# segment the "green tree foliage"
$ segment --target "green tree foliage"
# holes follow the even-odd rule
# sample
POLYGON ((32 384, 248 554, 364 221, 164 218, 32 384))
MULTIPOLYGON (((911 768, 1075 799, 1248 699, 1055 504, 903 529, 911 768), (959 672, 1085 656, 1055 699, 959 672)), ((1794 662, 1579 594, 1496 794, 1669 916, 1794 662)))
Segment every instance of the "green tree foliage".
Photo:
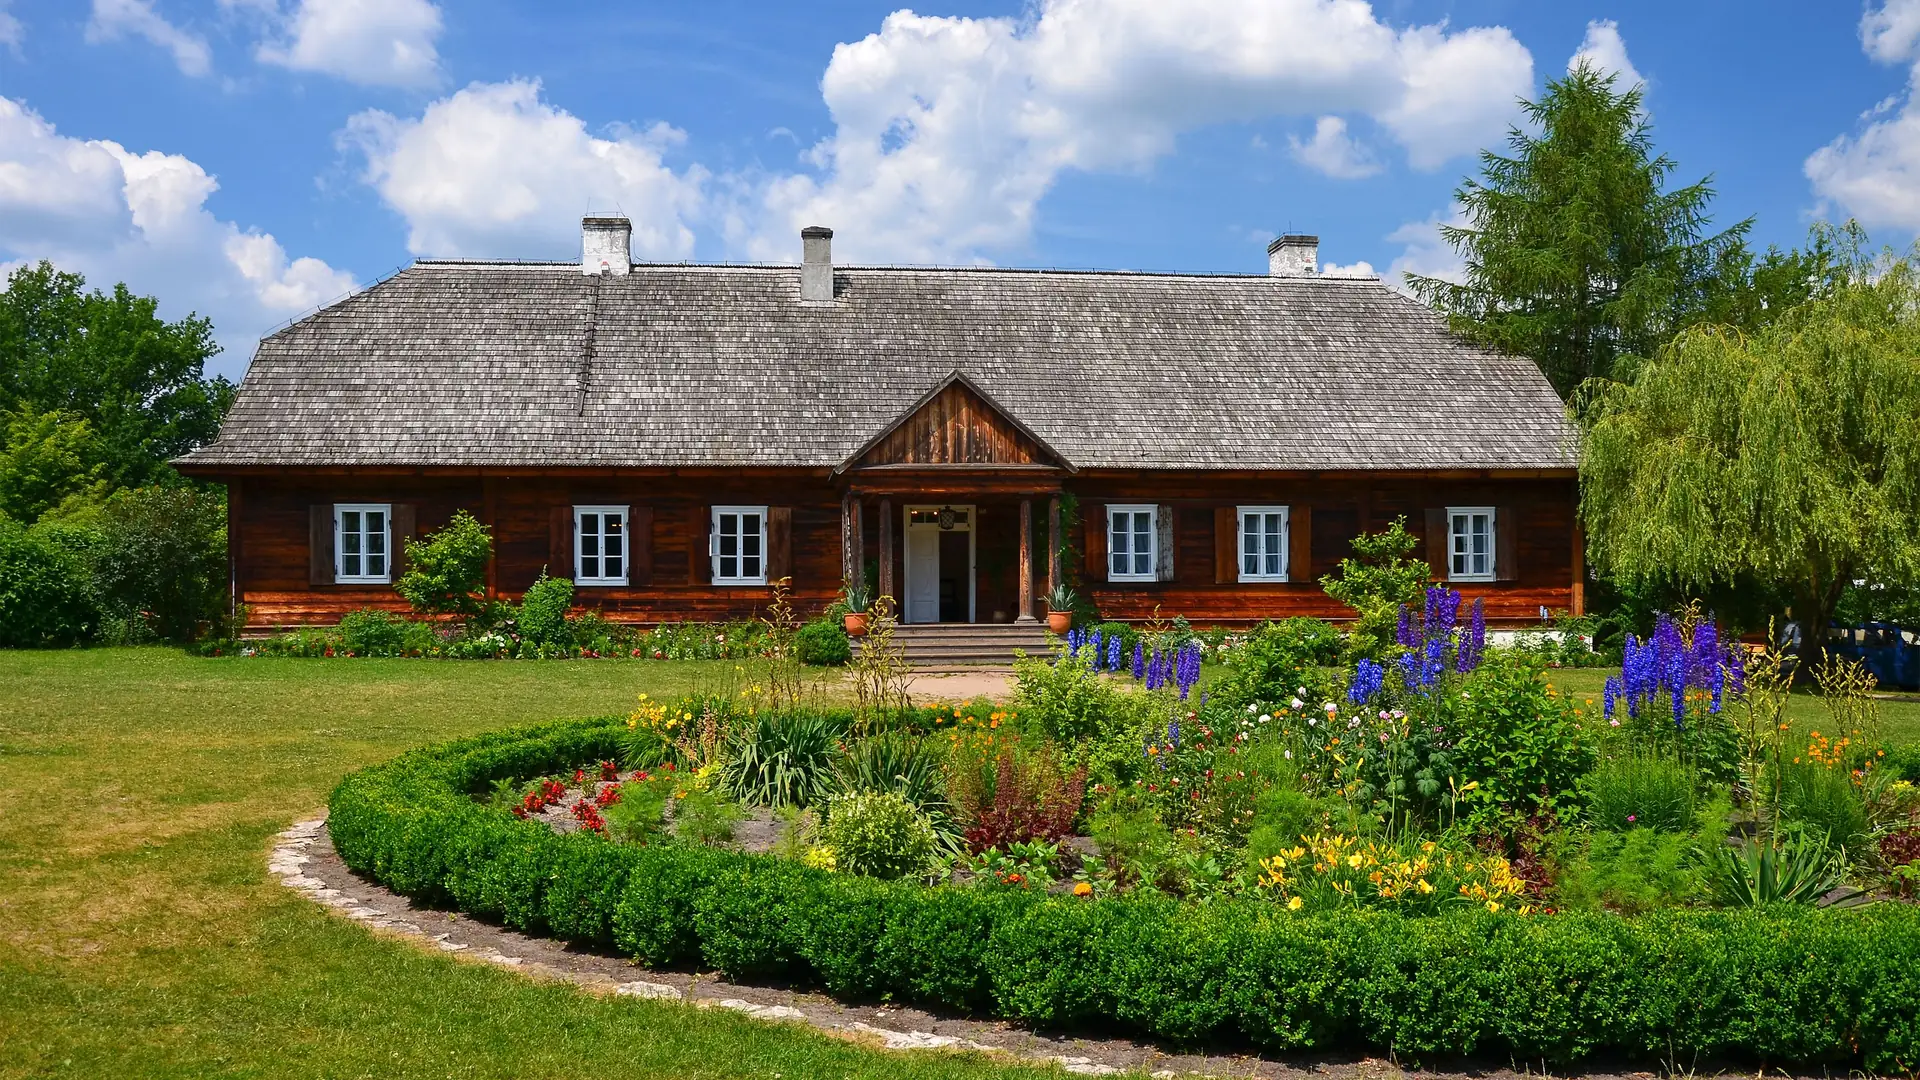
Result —
POLYGON ((71 497, 103 496, 105 485, 97 440, 88 420, 73 413, 36 412, 25 409, 0 417, 0 511, 21 522, 30 523, 71 497))
POLYGON ((204 362, 217 352, 208 320, 191 315, 171 324, 158 318, 156 299, 136 296, 122 284, 109 293, 85 290, 85 279, 43 263, 14 270, 0 294, 0 413, 58 414, 87 420, 94 436, 93 451, 103 477, 117 487, 171 481, 175 474, 165 462, 213 439, 236 389, 225 378, 204 376, 204 362))
POLYGON ((1405 517, 1400 517, 1381 533, 1363 533, 1352 541, 1353 556, 1341 560, 1335 573, 1321 578, 1323 589, 1331 598, 1355 610, 1357 617, 1348 634, 1348 652, 1354 657, 1379 657, 1394 640, 1400 604, 1419 604, 1432 570, 1426 561, 1408 557, 1421 542, 1407 531, 1405 517))
POLYGON ((571 636, 567 620, 573 601, 574 587, 571 579, 550 577, 543 573, 524 594, 517 613, 517 626, 523 639, 539 645, 552 646, 569 644, 571 636))
POLYGON ((158 638, 186 643, 220 627, 230 613, 225 496, 190 488, 150 486, 116 492, 97 512, 81 517, 101 534, 92 556, 95 587, 107 612, 131 623, 144 623, 158 638))
POLYGON ((1847 233, 1844 280, 1751 334, 1724 328, 1692 329, 1626 373, 1628 381, 1594 388, 1585 407, 1588 429, 1582 448, 1582 516, 1589 533, 1588 557, 1602 573, 1623 580, 1666 580, 1702 592, 1745 577, 1790 597, 1809 644, 1818 649, 1843 590, 1857 577, 1904 587, 1920 581, 1920 303, 1920 275, 1908 259, 1870 258, 1856 229, 1847 233))
POLYGON ((1448 314, 1456 331, 1492 348, 1532 358, 1564 398, 1587 377, 1612 377, 1619 356, 1649 354, 1678 330, 1701 320, 1739 321, 1758 317, 1803 287, 1804 275, 1796 257, 1773 253, 1756 261, 1744 244, 1751 221, 1709 234, 1710 179, 1668 191, 1675 163, 1655 151, 1639 87, 1617 90, 1614 79, 1582 63, 1562 80, 1550 80, 1540 100, 1523 103, 1530 130, 1511 129, 1507 154, 1483 152, 1480 178, 1466 180, 1456 193, 1467 222, 1442 228, 1442 237, 1466 259, 1463 283, 1409 274, 1409 284, 1423 299, 1448 314))
POLYGON ((420 540, 406 541, 406 570, 395 584, 396 591, 420 613, 472 615, 479 612, 483 599, 487 565, 493 555, 490 529, 476 520, 469 512, 458 510, 444 527, 420 540))
POLYGON ((69 646, 90 640, 99 625, 99 611, 87 567, 71 550, 52 541, 43 531, 29 529, 0 514, 0 647, 17 648, 69 646))

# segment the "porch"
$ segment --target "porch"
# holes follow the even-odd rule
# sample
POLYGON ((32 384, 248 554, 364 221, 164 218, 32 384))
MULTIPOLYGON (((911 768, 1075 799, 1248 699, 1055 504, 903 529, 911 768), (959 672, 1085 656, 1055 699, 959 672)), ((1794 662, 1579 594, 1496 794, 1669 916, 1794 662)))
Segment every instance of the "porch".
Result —
POLYGON ((870 582, 876 595, 893 597, 902 624, 1036 624, 1043 615, 1044 595, 1061 581, 1061 501, 1055 477, 1027 477, 1009 484, 1007 478, 975 477, 967 484, 904 476, 891 483, 876 483, 870 476, 847 488, 842 499, 842 579, 870 582))

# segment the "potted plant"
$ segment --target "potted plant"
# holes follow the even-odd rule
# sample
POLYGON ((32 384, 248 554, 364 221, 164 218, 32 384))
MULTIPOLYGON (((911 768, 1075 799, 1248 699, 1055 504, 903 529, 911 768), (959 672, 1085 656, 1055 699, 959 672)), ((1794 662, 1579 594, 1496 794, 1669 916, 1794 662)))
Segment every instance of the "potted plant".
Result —
POLYGON ((871 598, 866 585, 860 581, 848 581, 842 591, 847 610, 843 617, 843 625, 849 637, 857 638, 865 635, 867 631, 871 598))
POLYGON ((1054 587, 1045 598, 1048 610, 1047 623, 1049 632, 1056 635, 1065 635, 1071 626, 1072 614, 1077 598, 1073 591, 1063 583, 1054 587))

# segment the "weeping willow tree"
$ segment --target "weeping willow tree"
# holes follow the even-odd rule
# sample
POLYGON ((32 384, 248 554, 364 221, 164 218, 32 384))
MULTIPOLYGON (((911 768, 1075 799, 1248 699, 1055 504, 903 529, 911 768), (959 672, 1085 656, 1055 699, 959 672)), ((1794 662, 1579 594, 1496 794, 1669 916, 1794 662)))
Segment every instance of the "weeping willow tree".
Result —
POLYGON ((1684 331, 1651 358, 1627 364, 1620 382, 1593 380, 1582 394, 1581 515, 1590 539, 1588 554, 1599 573, 1618 580, 1665 583, 1703 594, 1739 581, 1759 582, 1789 597, 1808 646, 1821 650, 1841 593, 1856 578, 1903 586, 1920 582, 1920 276, 1911 260, 1865 254, 1863 236, 1851 228, 1840 236, 1840 272, 1808 300, 1751 333, 1717 326, 1684 331))

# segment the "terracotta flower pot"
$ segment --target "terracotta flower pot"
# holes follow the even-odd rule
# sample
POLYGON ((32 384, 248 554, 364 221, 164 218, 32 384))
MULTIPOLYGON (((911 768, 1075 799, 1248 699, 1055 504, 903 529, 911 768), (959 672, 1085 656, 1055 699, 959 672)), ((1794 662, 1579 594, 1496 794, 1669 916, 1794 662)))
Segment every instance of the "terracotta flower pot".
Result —
POLYGON ((848 612, 843 617, 843 623, 846 633, 851 637, 860 637, 866 635, 869 616, 867 612, 848 612))
POLYGON ((1067 611, 1050 611, 1047 615, 1048 631, 1055 635, 1066 635, 1071 625, 1072 613, 1067 611))

